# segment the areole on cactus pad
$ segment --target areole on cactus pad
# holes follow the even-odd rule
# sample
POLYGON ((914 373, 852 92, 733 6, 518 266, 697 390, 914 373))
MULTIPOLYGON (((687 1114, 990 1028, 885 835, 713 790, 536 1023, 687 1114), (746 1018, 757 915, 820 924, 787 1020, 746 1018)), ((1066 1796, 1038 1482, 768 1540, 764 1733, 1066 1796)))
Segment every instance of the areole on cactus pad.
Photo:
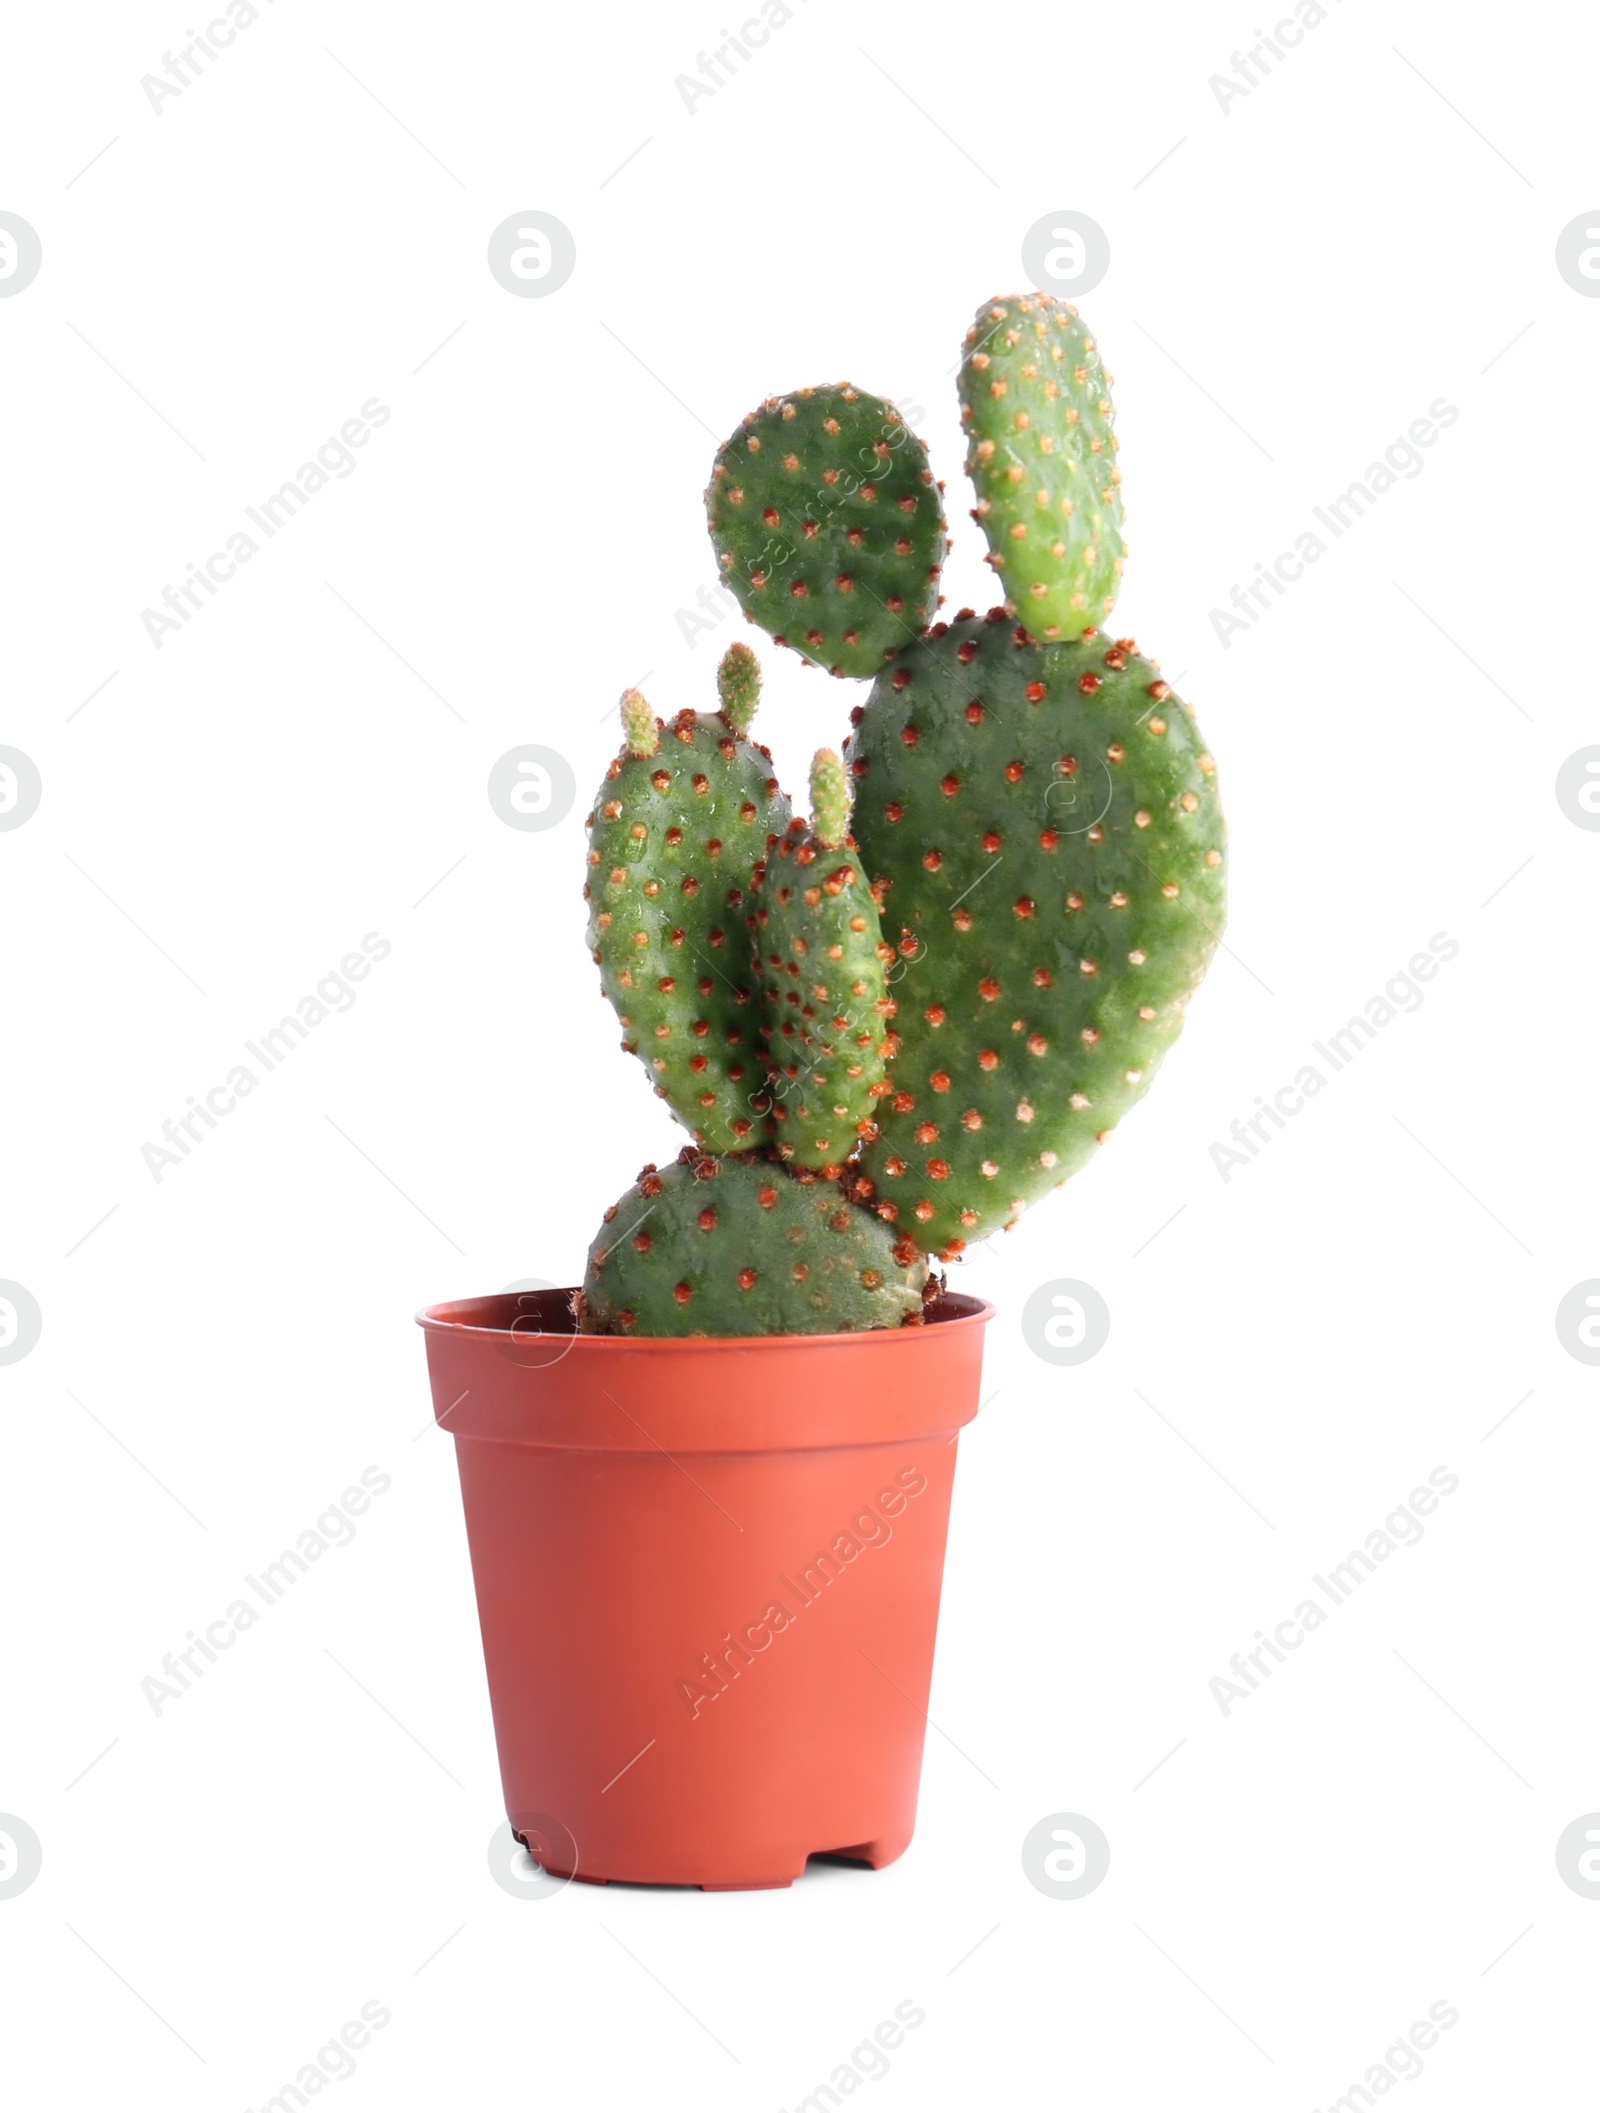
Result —
POLYGON ((593 1248, 578 1320, 584 1331, 664 1335, 838 1332, 921 1321, 927 1254, 951 1258, 1071 1176, 1147 1088, 1215 948, 1224 914, 1224 829, 1213 766, 1191 712, 1133 641, 1106 633, 1123 567, 1122 506, 1108 375, 1076 309, 1036 292, 986 301, 967 333, 958 383, 978 520, 1005 602, 932 625, 947 540, 941 493, 922 445, 890 402, 848 384, 793 391, 752 411, 718 452, 705 502, 717 563, 751 621, 835 677, 873 679, 844 752, 820 751, 812 772, 812 824, 792 819, 767 751, 748 739, 760 685, 755 656, 739 642, 717 672, 721 711, 660 720, 634 691, 623 697, 624 742, 589 817, 589 943, 632 1050, 696 1142, 613 1206, 593 1248))

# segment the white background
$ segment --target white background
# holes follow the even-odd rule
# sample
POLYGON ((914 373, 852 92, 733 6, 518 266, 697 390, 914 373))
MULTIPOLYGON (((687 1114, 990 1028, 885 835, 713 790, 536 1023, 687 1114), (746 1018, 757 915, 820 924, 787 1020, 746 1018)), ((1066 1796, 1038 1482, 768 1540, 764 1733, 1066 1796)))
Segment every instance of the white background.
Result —
MULTIPOLYGON (((1243 4, 918 9, 812 0, 692 115, 674 85, 727 20, 710 6, 400 8, 279 0, 158 117, 141 88, 192 18, 142 2, 33 11, 7 30, 0 203, 39 230, 44 269, 1 313, 6 708, 0 734, 42 772, 40 811, 1 843, 10 1021, 1 1271, 40 1301, 42 1341, 0 1374, 5 1720, 0 1801, 43 1841, 39 1881, 0 1906, 1 2069, 19 2104, 258 2107, 371 1999, 393 2013, 334 2095, 375 2105, 794 2107, 903 1999, 925 2008, 872 2103, 1326 2108, 1441 1998, 1461 2014, 1400 2094, 1460 2108, 1580 2102, 1600 1909, 1560 1882, 1556 1836, 1600 1803, 1594 1687, 1596 1375, 1557 1341, 1557 1301, 1600 1268, 1593 1214, 1594 836, 1557 808, 1557 768, 1600 733, 1591 667, 1598 303, 1557 276, 1557 233, 1598 203, 1591 95, 1600 42, 1575 8, 1343 4, 1226 114, 1209 85, 1257 25, 1243 4), (764 393, 844 376, 917 407, 956 520, 949 604, 993 598, 962 484, 952 365, 977 303, 1021 286, 1025 230, 1068 207, 1107 229, 1112 268, 1084 303, 1115 376, 1132 555, 1118 618, 1198 705, 1233 830, 1229 938, 1157 1087, 1091 1168, 957 1274, 994 1302, 983 1412, 961 1446, 918 1836, 883 1873, 817 1867, 788 1893, 580 1888, 519 1902, 492 1885, 484 1852, 502 1812, 453 1463, 430 1419, 416 1307, 528 1276, 572 1282, 603 1204, 679 1140, 619 1040, 581 939, 582 813, 616 741, 616 693, 641 679, 659 711, 706 705, 728 622, 688 645, 675 615, 714 574, 699 503, 714 444, 764 393), (159 1718, 139 1684, 370 1464, 393 1477, 359 1531, 159 1718), (140 1150, 370 931, 393 950, 335 1017, 158 1184, 140 1150), (1439 1465, 1460 1489, 1262 1689, 1224 1716, 1207 1685, 1439 1465), (157 651, 140 616, 374 395, 393 415, 330 487, 157 651), (1209 615, 1442 395, 1460 419, 1267 615, 1223 647, 1209 615), (1438 931, 1460 947, 1425 995, 1226 1183, 1209 1152, 1438 931), (1027 1294, 1060 1276, 1099 1287, 1113 1331, 1093 1363, 1061 1372, 1021 1341, 1027 1294), (580 797, 548 834, 507 829, 484 796, 490 765, 525 741, 569 757, 580 797), (528 208, 568 224, 578 267, 549 299, 513 299, 485 268, 489 231, 528 208), (1056 1811, 1089 1814, 1112 1842, 1107 1882, 1067 1903, 1028 1884, 1022 1837, 1056 1811)), ((767 647, 763 731, 792 790, 861 694, 767 647)))

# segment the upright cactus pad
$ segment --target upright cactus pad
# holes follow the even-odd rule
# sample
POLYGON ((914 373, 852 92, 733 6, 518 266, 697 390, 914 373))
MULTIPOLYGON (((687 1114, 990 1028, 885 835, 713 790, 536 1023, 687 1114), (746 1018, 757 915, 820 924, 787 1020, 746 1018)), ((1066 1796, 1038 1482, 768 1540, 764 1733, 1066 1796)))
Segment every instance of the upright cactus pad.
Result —
POLYGON ((1010 614, 1019 616, 1035 639, 1072 640, 1105 621, 1114 606, 1124 562, 1123 515, 1109 382, 1093 340, 1073 307, 1041 292, 986 302, 968 332, 958 385, 968 446, 966 464, 978 497, 975 517, 983 528, 1010 614))
POLYGON ((722 715, 682 712, 664 729, 636 691, 623 698, 624 749, 610 766, 589 821, 588 942, 625 1031, 624 1047, 644 1061, 659 1092, 705 1150, 734 1150, 761 1142, 770 1130, 748 942, 748 895, 770 836, 786 828, 790 812, 766 753, 742 737, 722 715))
POLYGON ((894 1009, 884 976, 893 954, 882 942, 877 909, 848 833, 850 805, 847 777, 837 755, 824 749, 816 756, 811 777, 812 828, 796 820, 768 849, 765 874, 752 897, 751 927, 756 971, 762 985, 763 1023, 778 1147, 783 1159, 801 1167, 836 1170, 862 1137, 873 1135, 876 1100, 884 1091, 885 1060, 894 1045, 887 1022, 894 1009))
POLYGON ((1224 912, 1223 825, 1212 765, 1188 709, 1128 639, 1037 645, 999 608, 982 621, 966 610, 909 649, 878 677, 853 741, 856 839, 882 905, 883 924, 910 962, 896 989, 898 1053, 889 1067, 893 1092, 878 1103, 881 1133, 862 1158, 886 1214, 928 1248, 948 1252, 1006 1222, 1082 1163, 1146 1089, 1214 949, 1224 912))
POLYGON ((809 1173, 797 1175, 761 1155, 708 1156, 687 1147, 677 1164, 650 1169, 608 1210, 591 1252, 579 1306, 583 1331, 648 1336, 818 1334, 890 1327, 920 1321, 927 1266, 913 1244, 844 1196, 837 1185, 809 1173))
POLYGON ((920 634, 938 603, 938 577, 946 546, 945 514, 924 447, 890 402, 845 383, 771 399, 749 415, 718 452, 706 498, 710 532, 723 575, 751 621, 835 675, 862 677, 875 674, 885 657, 920 634))

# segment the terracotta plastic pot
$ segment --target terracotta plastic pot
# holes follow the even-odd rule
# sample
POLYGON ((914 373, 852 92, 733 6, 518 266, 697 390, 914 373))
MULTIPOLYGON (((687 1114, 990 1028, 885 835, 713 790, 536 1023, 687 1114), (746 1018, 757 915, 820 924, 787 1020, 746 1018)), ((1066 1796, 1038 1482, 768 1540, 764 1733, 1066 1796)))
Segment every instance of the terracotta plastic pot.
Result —
POLYGON ((507 1813, 537 1861, 552 1875, 739 1888, 789 1885, 817 1852, 883 1865, 902 1854, 913 1833, 958 1430, 976 1414, 987 1303, 946 1294, 921 1328, 827 1336, 651 1340, 575 1335, 562 1291, 451 1302, 422 1312, 437 1422, 454 1436, 507 1813))

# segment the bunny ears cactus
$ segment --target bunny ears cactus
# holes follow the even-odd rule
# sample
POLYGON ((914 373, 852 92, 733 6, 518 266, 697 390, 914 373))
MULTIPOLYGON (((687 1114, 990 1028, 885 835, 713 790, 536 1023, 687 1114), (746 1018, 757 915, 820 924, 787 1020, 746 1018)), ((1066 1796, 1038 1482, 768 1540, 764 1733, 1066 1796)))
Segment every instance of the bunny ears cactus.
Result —
POLYGON ((819 750, 811 772, 811 824, 792 818, 766 749, 748 739, 761 680, 754 653, 736 643, 718 668, 719 711, 660 722, 637 691, 622 698, 624 741, 589 818, 589 942, 632 1051, 694 1139, 676 1168, 646 1174, 606 1215, 579 1302, 582 1327, 647 1334, 820 1332, 918 1322, 931 1287, 925 1256, 952 1257, 1071 1175, 1147 1088, 1214 950, 1224 913, 1224 830, 1212 764, 1188 708, 1131 639, 1104 636, 1123 568, 1122 506, 1108 377, 1077 311, 1042 293, 987 301, 967 333, 958 382, 970 478, 1004 603, 931 625, 948 537, 926 451, 890 402, 844 383, 769 399, 719 449, 705 500, 721 571, 753 623, 835 676, 874 678, 843 751, 819 750))

